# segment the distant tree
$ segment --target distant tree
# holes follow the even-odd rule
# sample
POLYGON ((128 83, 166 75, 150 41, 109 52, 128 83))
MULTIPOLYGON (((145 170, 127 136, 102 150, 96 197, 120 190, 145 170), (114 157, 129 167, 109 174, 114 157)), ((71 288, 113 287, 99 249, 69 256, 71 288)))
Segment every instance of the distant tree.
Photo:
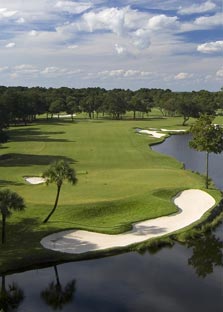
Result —
POLYGON ((54 100, 54 101, 50 103, 49 110, 50 114, 51 112, 51 116, 52 118, 53 114, 57 114, 59 119, 59 114, 64 108, 64 104, 62 99, 58 99, 54 100))
POLYGON ((107 92, 107 94, 105 96, 105 103, 106 111, 113 116, 114 119, 120 119, 121 116, 126 113, 127 107, 127 103, 124 92, 123 91, 118 89, 119 90, 114 89, 114 90, 107 92))
POLYGON ((90 94, 86 96, 87 97, 82 98, 80 105, 81 104, 82 111, 86 112, 91 120, 92 116, 94 119, 95 103, 95 96, 94 94, 90 94))
POLYGON ((3 189, 5 190, 0 190, 0 211, 2 215, 2 244, 4 244, 6 240, 6 233, 5 235, 6 229, 6 218, 11 216, 11 212, 12 214, 11 210, 20 211, 24 210, 25 206, 23 198, 18 195, 17 193, 13 192, 8 189, 3 189))
POLYGON ((187 92, 183 92, 175 95, 176 109, 179 114, 183 116, 183 121, 182 125, 185 126, 190 117, 198 118, 199 116, 200 110, 201 110, 199 106, 193 97, 191 93, 187 92))
POLYGON ((73 121, 73 117, 74 113, 78 113, 81 112, 79 105, 79 102, 77 98, 70 96, 68 96, 66 100, 66 107, 65 109, 67 114, 70 114, 71 116, 72 121, 73 121))
POLYGON ((64 160, 59 160, 54 163, 44 172, 42 176, 46 179, 46 183, 47 185, 50 183, 55 183, 57 187, 57 193, 55 201, 53 208, 49 214, 45 219, 43 222, 46 223, 50 218, 56 209, 58 204, 59 197, 62 185, 65 179, 66 180, 71 184, 75 184, 77 181, 75 170, 69 166, 68 162, 64 160))
POLYGON ((141 100, 138 95, 137 96, 136 94, 132 96, 128 103, 128 109, 132 111, 133 111, 133 119, 136 119, 136 112, 139 111, 142 103, 141 100))
POLYGON ((208 178, 209 164, 209 153, 213 153, 217 154, 222 152, 223 150, 223 129, 218 125, 216 125, 212 124, 213 117, 207 115, 203 115, 194 123, 196 124, 192 125, 190 130, 192 134, 192 139, 189 143, 189 146, 197 150, 198 151, 206 152, 206 188, 208 188, 208 184, 209 176, 208 178))

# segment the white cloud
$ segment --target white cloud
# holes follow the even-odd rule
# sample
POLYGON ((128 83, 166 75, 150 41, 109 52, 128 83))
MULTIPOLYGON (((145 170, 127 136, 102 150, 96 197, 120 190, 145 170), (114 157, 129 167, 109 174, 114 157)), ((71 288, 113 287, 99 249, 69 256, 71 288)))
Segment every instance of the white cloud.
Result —
POLYGON ((77 49, 78 47, 78 45, 70 45, 66 48, 71 49, 77 49))
POLYGON ((143 29, 138 29, 133 35, 133 43, 137 48, 141 50, 141 49, 145 49, 149 47, 150 45, 150 34, 149 30, 143 29))
MULTIPOLYGON (((135 77, 140 78, 145 78, 151 75, 151 74, 152 73, 138 70, 127 69, 129 70, 120 69, 116 69, 118 70, 109 70, 98 72, 98 77, 107 78, 115 77, 118 78, 131 78, 135 77)), ((91 77, 91 74, 90 75, 91 77)))
POLYGON ((45 75, 57 73, 61 73, 61 69, 57 67, 53 66, 49 66, 51 67, 46 67, 45 69, 40 72, 45 75))
POLYGON ((217 13, 217 14, 210 16, 205 16, 197 18, 194 23, 196 25, 209 27, 220 26, 222 25, 223 15, 223 13, 217 13))
POLYGON ((1 17, 6 18, 8 18, 13 16, 18 12, 16 11, 11 11, 6 8, 0 8, 0 19, 1 17))
POLYGON ((169 17, 163 14, 159 15, 156 15, 149 19, 148 23, 148 27, 149 29, 155 31, 160 30, 167 31, 165 30, 176 28, 174 27, 178 26, 178 18, 177 16, 169 17))
POLYGON ((124 77, 135 77, 141 75, 141 72, 137 70, 127 70, 126 72, 125 70, 124 77))
POLYGON ((4 67, 0 67, 0 72, 4 72, 8 70, 10 68, 7 66, 2 66, 4 67))
POLYGON ((197 51, 198 51, 202 53, 213 53, 223 51, 223 41, 216 41, 214 42, 210 42, 199 45, 198 44, 197 51))
MULTIPOLYGON (((77 36, 82 32, 89 33, 95 33, 99 30, 105 33, 110 32, 125 40, 128 40, 130 44, 140 50, 147 49, 151 44, 151 38, 154 33, 156 37, 158 33, 162 35, 167 33, 171 34, 179 29, 180 24, 177 17, 175 16, 170 17, 163 14, 151 17, 151 14, 139 12, 137 10, 133 10, 129 7, 125 7, 123 8, 108 8, 97 11, 92 11, 84 14, 73 23, 66 23, 63 25, 56 28, 57 32, 64 35, 70 35, 71 38, 77 36)), ((118 54, 122 54, 122 44, 121 47, 116 46, 116 50, 118 54)), ((163 41, 164 36, 162 38, 163 41)))
POLYGON ((146 87, 160 87, 180 90, 206 88, 210 90, 218 90, 222 82, 219 53, 221 44, 219 36, 223 18, 220 7, 220 0, 200 0, 196 1, 188 0, 183 1, 177 0, 125 0, 121 1, 95 0, 40 0, 36 1, 24 0, 0 0, 0 23, 2 40, 0 52, 1 65, 0 78, 6 84, 60 86, 61 84, 74 87, 101 86, 109 89, 113 87, 135 88, 146 87), (192 7, 201 10, 201 2, 207 10, 207 3, 215 3, 216 7, 204 14, 200 13, 194 17, 189 15, 178 19, 179 13, 173 14, 181 4, 184 10, 192 7), (216 32, 209 32, 208 40, 205 31, 200 33, 200 37, 194 36, 194 31, 209 29, 216 27, 216 32), (71 67, 71 64, 77 64, 82 71, 71 67), (9 77, 10 73, 17 80, 12 81, 9 77), (196 49, 201 53, 197 58, 196 49), (213 77, 206 82, 208 75, 213 77), (7 45, 13 49, 3 48, 7 45), (77 79, 72 79, 73 74, 77 79), (15 68, 13 64, 20 66, 15 68))
POLYGON ((216 72, 216 76, 219 78, 223 78, 223 66, 216 72))
POLYGON ((23 24, 27 21, 22 17, 20 17, 20 18, 16 20, 16 23, 21 24, 23 24))
POLYGON ((214 10, 216 8, 216 4, 211 1, 206 1, 206 2, 199 4, 194 4, 188 7, 180 7, 178 11, 178 13, 184 15, 184 14, 187 15, 199 13, 203 13, 214 10))
POLYGON ((182 73, 177 73, 179 74, 175 75, 174 79, 177 80, 182 80, 190 78, 194 75, 192 74, 186 73, 184 72, 180 72, 182 73))
POLYGON ((11 42, 7 44, 4 46, 7 48, 13 48, 17 45, 13 42, 11 42))
POLYGON ((125 53, 126 51, 126 49, 124 47, 117 44, 115 44, 115 48, 116 52, 120 55, 125 53))
POLYGON ((38 34, 39 33, 35 30, 31 30, 28 34, 30 35, 28 36, 36 37, 38 34))
POLYGON ((55 66, 50 66, 48 67, 47 67, 41 71, 41 74, 48 76, 48 75, 50 76, 57 77, 55 76, 71 75, 79 73, 81 73, 81 70, 79 69, 71 69, 63 68, 55 66))
POLYGON ((35 74, 40 72, 40 71, 36 66, 28 64, 20 64, 22 65, 18 65, 14 67, 14 70, 17 75, 20 74, 32 74, 30 75, 35 74))
POLYGON ((91 32, 102 29, 106 30, 110 30, 119 35, 123 34, 124 32, 125 25, 125 20, 124 18, 125 14, 125 10, 114 8, 107 8, 109 9, 105 9, 98 12, 93 12, 85 13, 83 16, 83 20, 86 24, 91 32))
POLYGON ((64 11, 66 11, 73 14, 79 14, 85 11, 93 6, 93 4, 89 2, 77 2, 62 0, 64 1, 58 1, 55 6, 60 9, 64 11))

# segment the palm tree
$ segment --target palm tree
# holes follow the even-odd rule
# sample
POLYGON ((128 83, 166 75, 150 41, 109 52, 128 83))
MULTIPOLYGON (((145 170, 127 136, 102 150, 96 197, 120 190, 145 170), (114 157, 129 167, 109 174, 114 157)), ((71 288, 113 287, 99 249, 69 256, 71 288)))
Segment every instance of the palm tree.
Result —
POLYGON ((56 210, 59 198, 61 188, 64 181, 65 180, 66 180, 72 184, 75 184, 77 181, 75 170, 69 166, 68 162, 64 160, 59 160, 54 163, 44 172, 42 176, 46 179, 46 184, 52 183, 56 183, 57 187, 57 193, 53 209, 51 211, 44 221, 42 223, 46 223, 54 212, 56 210))
POLYGON ((13 210, 22 211, 25 207, 24 201, 22 197, 21 197, 16 193, 8 189, 5 189, 0 191, 0 211, 2 215, 2 244, 4 244, 6 240, 6 218, 10 216, 12 212, 10 211, 13 210))

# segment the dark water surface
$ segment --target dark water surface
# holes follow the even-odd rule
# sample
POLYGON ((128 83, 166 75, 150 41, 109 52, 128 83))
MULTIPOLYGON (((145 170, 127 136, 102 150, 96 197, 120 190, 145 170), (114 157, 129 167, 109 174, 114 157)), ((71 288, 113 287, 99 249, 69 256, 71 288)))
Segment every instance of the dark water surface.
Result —
MULTIPOLYGON (((181 162, 185 164, 185 168, 198 172, 205 175, 206 157, 206 152, 198 152, 194 149, 190 148, 188 143, 192 135, 186 134, 184 135, 173 135, 165 140, 162 144, 152 146, 152 149, 161 153, 164 153, 173 157, 177 159, 181 162)), ((209 157, 209 175, 212 179, 217 187, 222 190, 223 188, 223 153, 219 154, 215 154, 211 153, 209 157)))
MULTIPOLYGON (((218 312, 223 311, 223 270, 222 256, 223 224, 212 233, 209 233, 198 239, 192 241, 186 245, 175 244, 172 248, 163 248, 155 253, 145 250, 144 254, 132 252, 110 257, 94 260, 67 263, 53 267, 9 275, 2 278, 2 287, 5 283, 6 290, 10 289, 11 299, 0 299, 0 304, 7 306, 14 304, 14 311, 25 312, 59 311, 74 312, 110 312, 117 311, 124 312, 128 311, 141 312, 201 312, 218 312)), ((168 139, 164 144, 177 152, 184 150, 184 143, 187 137, 172 136, 173 141, 168 139)), ((202 168, 202 156, 189 157, 193 164, 196 158, 202 168)), ((182 161, 188 165, 184 158, 178 158, 182 161)))

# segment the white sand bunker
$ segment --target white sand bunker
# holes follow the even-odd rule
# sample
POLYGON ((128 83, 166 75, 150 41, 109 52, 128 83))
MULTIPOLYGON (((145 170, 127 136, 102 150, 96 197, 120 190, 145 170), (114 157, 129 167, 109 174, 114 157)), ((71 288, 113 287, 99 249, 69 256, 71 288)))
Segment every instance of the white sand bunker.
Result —
POLYGON ((167 134, 160 133, 154 130, 150 130, 136 129, 136 131, 140 134, 147 134, 153 136, 151 137, 159 138, 167 136, 165 135, 167 134))
POLYGON ((147 134, 152 136, 153 137, 157 138, 161 138, 166 136, 166 133, 160 133, 163 132, 174 132, 178 133, 182 132, 186 132, 186 130, 184 129, 180 129, 176 130, 172 129, 159 129, 161 130, 154 128, 149 128, 149 130, 146 130, 138 128, 137 130, 136 128, 136 132, 140 134, 147 134))
POLYGON ((192 189, 190 190, 186 190, 178 194, 174 199, 174 204, 179 208, 179 212, 170 216, 166 216, 158 218, 140 222, 133 224, 132 230, 123 234, 113 235, 103 234, 80 230, 70 230, 57 233, 48 236, 42 239, 41 242, 42 246, 49 249, 66 253, 79 254, 95 251, 127 246, 145 241, 152 238, 158 237, 172 233, 189 225, 200 219, 205 212, 215 205, 215 199, 206 192, 196 189, 192 189))
POLYGON ((175 130, 173 129, 161 129, 161 131, 166 132, 185 132, 188 130, 182 129, 175 130))
POLYGON ((24 180, 31 184, 38 184, 45 183, 46 181, 44 178, 40 177, 27 177, 23 178, 26 179, 24 180))
MULTIPOLYGON (((63 114, 59 115, 59 118, 72 118, 72 115, 70 114, 63 114)), ((53 117, 58 118, 58 115, 56 114, 54 114, 53 117)), ((76 114, 73 114, 73 117, 76 117, 76 114)))

